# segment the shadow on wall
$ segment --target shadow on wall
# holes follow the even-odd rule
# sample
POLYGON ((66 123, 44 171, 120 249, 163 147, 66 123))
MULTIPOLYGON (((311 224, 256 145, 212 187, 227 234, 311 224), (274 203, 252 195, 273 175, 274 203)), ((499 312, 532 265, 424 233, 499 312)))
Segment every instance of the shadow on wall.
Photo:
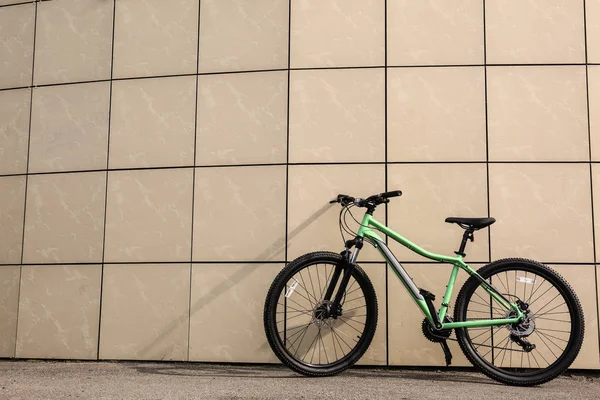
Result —
MULTIPOLYGON (((203 308, 207 306, 214 300, 225 292, 245 279, 257 270, 253 268, 243 268, 228 279, 222 282, 210 292, 190 306, 190 317, 203 308)), ((140 350, 139 354, 141 358, 145 358, 152 349, 179 326, 188 320, 188 315, 183 315, 168 324, 158 336, 158 337, 140 350)), ((278 239, 260 254, 256 257, 254 261, 263 261, 267 260, 275 254, 279 253, 285 250, 286 244, 286 236, 278 239)), ((318 210, 295 229, 287 235, 287 241, 291 240, 325 213, 331 206, 327 204, 318 210)))

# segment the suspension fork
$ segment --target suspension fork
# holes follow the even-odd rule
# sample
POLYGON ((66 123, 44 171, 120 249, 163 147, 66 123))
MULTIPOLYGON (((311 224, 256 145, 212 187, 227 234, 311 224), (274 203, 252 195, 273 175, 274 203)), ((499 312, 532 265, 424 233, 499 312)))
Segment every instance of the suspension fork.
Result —
POLYGON ((324 299, 327 302, 331 300, 334 291, 340 277, 341 275, 342 278, 336 294, 328 307, 328 313, 330 317, 337 318, 337 316, 341 315, 340 305, 350 278, 354 265, 356 259, 363 246, 363 237, 356 237, 355 239, 347 241, 344 249, 341 254, 343 259, 341 263, 337 265, 334 271, 330 282, 325 294, 324 299), (353 252, 350 251, 353 246, 356 248, 353 252))

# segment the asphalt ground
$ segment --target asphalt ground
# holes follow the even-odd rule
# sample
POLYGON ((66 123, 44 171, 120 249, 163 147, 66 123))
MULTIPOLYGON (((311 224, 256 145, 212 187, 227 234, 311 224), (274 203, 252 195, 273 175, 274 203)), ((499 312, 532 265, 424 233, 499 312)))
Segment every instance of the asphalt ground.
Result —
POLYGON ((542 399, 600 399, 600 371, 569 372, 551 382, 532 388, 517 388, 496 383, 474 370, 453 370, 382 368, 364 368, 356 367, 337 376, 326 378, 305 378, 279 365, 232 365, 197 363, 141 362, 71 362, 39 361, 0 361, 0 399, 222 399, 437 399, 521 399, 525 400, 542 399))

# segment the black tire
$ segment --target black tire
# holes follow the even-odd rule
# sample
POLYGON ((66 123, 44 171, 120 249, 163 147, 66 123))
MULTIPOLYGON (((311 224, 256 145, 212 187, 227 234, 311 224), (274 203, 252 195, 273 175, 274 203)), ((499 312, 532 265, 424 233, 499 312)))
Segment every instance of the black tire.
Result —
POLYGON ((320 274, 325 278, 320 281, 320 288, 326 287, 332 275, 331 269, 343 261, 341 255, 329 252, 315 252, 304 255, 289 263, 278 275, 273 282, 266 298, 264 312, 264 328, 269 345, 281 362, 294 371, 307 376, 318 377, 335 375, 354 365, 362 356, 368 348, 375 334, 378 313, 376 296, 372 283, 364 271, 357 265, 353 265, 353 271, 342 302, 342 316, 319 321, 315 316, 318 300, 322 301, 324 295, 318 299, 310 295, 298 277, 306 279, 306 272, 317 271, 317 280, 320 274), (318 329, 313 347, 303 348, 302 351, 307 353, 313 348, 313 356, 309 362, 298 353, 306 337, 308 331, 318 329), (309 321, 306 327, 302 325, 290 328, 290 319, 298 317, 309 321), (356 343, 347 344, 352 339, 343 335, 340 326, 358 337, 356 343), (294 281, 298 281, 290 297, 285 297, 285 293, 292 285, 294 281), (364 298, 364 306, 355 306, 363 303, 356 291, 361 291, 364 298), (319 345, 319 360, 315 363, 314 354, 319 345), (362 313, 363 308, 366 315, 358 315, 356 320, 349 321, 358 312, 362 313), (329 338, 335 353, 335 361, 328 343, 329 338), (285 322, 276 320, 283 313, 285 322), (310 308, 302 309, 301 304, 307 307, 314 306, 311 312, 310 308), (362 333, 359 337, 355 331, 359 331, 363 326, 362 333), (364 317, 364 322, 358 322, 358 317, 364 317), (322 358, 321 348, 326 353, 322 358), (326 346, 330 349, 328 357, 326 346), (291 298, 296 294, 296 300, 291 298), (320 338, 322 345, 316 339, 320 338))
MULTIPOLYGON (((479 333, 471 338, 473 330, 469 328, 456 328, 456 336, 463 352, 470 362, 489 377, 505 384, 520 386, 535 386, 549 381, 559 376, 574 362, 581 348, 584 336, 584 316, 579 300, 570 285, 556 272, 547 266, 531 260, 521 259, 501 259, 483 267, 477 271, 486 281, 490 282, 503 294, 511 291, 511 283, 515 288, 515 293, 523 292, 523 298, 516 295, 508 299, 514 302, 516 297, 531 305, 529 309, 534 323, 533 329, 525 338, 538 347, 530 352, 522 352, 523 348, 511 340, 509 327, 501 326, 494 328, 479 328, 479 333), (487 335, 485 329, 489 329, 490 339, 481 344, 473 342, 484 342, 476 336, 487 335), (557 358, 552 362, 545 359, 550 353, 557 358), (523 367, 525 354, 530 365, 523 367), (517 357, 517 353, 521 353, 520 366, 517 357), (557 327, 561 329, 546 329, 546 326, 557 327), (504 358, 510 352, 510 362, 504 358), (498 346, 498 354, 494 355, 495 346, 498 346), (491 350, 491 362, 487 359, 491 350), (548 300, 555 292, 557 296, 548 300), (557 298, 559 302, 564 299, 564 303, 556 303, 557 298), (508 361, 508 367, 502 367, 508 361), (536 291, 535 285, 540 282, 536 291), (543 354, 539 348, 545 349, 543 354), (511 272, 514 278, 510 280, 511 272), (549 286, 543 286, 547 281, 549 286), (505 342, 505 348, 500 347, 505 342), (512 361, 513 353, 516 359, 512 361), (493 348, 488 350, 485 346, 493 348)), ((456 301, 455 314, 455 321, 464 321, 482 311, 469 310, 469 304, 473 303, 473 307, 486 299, 479 294, 483 289, 479 280, 471 276, 460 291, 456 301), (478 298, 472 301, 474 293, 478 298)), ((494 303, 489 295, 490 301, 489 313, 494 318, 504 318, 497 309, 498 303, 494 303)), ((483 315, 479 318, 490 319, 483 315)))

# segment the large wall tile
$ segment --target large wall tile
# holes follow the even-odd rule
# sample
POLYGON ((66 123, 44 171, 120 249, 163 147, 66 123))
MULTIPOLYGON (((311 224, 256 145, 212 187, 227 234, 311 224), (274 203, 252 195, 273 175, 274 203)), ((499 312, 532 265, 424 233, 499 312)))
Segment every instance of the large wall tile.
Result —
POLYGON ((544 262, 588 262, 593 261, 591 202, 589 166, 584 164, 493 164, 489 166, 490 188, 490 214, 498 220, 491 230, 492 250, 492 259, 508 257, 520 257, 529 258, 544 262))
POLYGON ((35 71, 34 76, 36 84, 43 84, 97 80, 110 78, 113 20, 113 2, 109 1, 83 0, 54 0, 50 2, 39 2, 38 7, 38 15, 36 37, 35 71))
POLYGON ((194 218, 194 240, 193 261, 219 261, 232 260, 245 261, 284 260, 285 228, 285 166, 261 166, 259 167, 235 167, 201 168, 196 171, 194 218))
POLYGON ((70 265, 68 266, 24 266, 21 279, 16 356, 22 358, 96 359, 97 355, 100 299, 101 265, 70 265))
MULTIPOLYGON (((339 252, 343 250, 344 243, 340 234, 338 219, 340 211, 340 204, 329 205, 329 201, 336 198, 341 193, 363 198, 385 191, 385 170, 384 165, 316 165, 312 166, 289 166, 288 213, 288 259, 291 260, 305 253, 315 251, 328 251, 339 252)), ((358 262, 362 260, 382 260, 380 254, 369 245, 365 245, 359 257, 358 262)), ((385 207, 380 206, 373 215, 380 222, 385 222, 385 207)), ((348 214, 346 220, 355 233, 359 227, 348 214)), ((360 221, 364 214, 365 209, 356 209, 352 210, 355 217, 360 221)), ((351 239, 350 235, 345 234, 345 240, 351 239)))
POLYGON ((587 42, 588 62, 600 63, 600 0, 586 0, 585 5, 586 3, 587 35, 587 42))
POLYGON ((577 161, 588 160, 589 154, 587 126, 585 67, 560 67, 488 67, 488 102, 489 148, 490 160, 513 161, 528 161, 532 160, 551 161, 560 160, 577 161))
POLYGON ((194 143, 196 81, 195 77, 178 77, 174 78, 140 79, 113 82, 110 148, 110 168, 148 167, 193 165, 194 143))
POLYGON ((264 333, 263 320, 264 302, 271 283, 284 264, 196 264, 192 268, 192 278, 189 356, 191 361, 220 362, 279 362, 267 342, 264 333))
POLYGON ((198 90, 197 165, 272 163, 286 162, 287 128, 287 72, 274 72, 238 74, 205 75, 199 77, 198 90))
POLYGON ((25 173, 27 169, 27 153, 29 130, 30 98, 31 94, 30 89, 23 89, 19 90, 14 90, 0 91, 0 174, 4 174, 25 173))
POLYGON ((0 61, 0 88, 17 87, 27 86, 31 84, 32 76, 34 31, 34 4, 24 4, 0 9, 0 61))
POLYGON ((454 65, 477 64, 483 63, 484 36, 483 29, 483 4, 481 0, 455 0, 451 2, 443 0, 389 0, 387 13, 388 17, 388 65, 454 65))
MULTIPOLYGON (((445 366, 444 354, 439 344, 428 341, 422 333, 421 324, 425 317, 394 272, 388 271, 389 342, 389 365, 434 366, 445 366)), ((435 294, 437 299, 434 304, 437 311, 440 307, 453 266, 449 264, 440 265, 428 264, 403 264, 403 266, 419 288, 425 289, 435 294)), ((453 355, 452 366, 472 366, 465 357, 456 341, 447 341, 453 355)), ((456 298, 461 287, 469 276, 463 271, 459 271, 451 299, 448 314, 453 318, 456 298)), ((471 265, 471 267, 476 269, 481 265, 471 265)), ((457 337, 453 334, 453 338, 457 337)))
MULTIPOLYGON (((458 249, 464 232, 458 225, 445 223, 446 217, 487 217, 486 169, 485 164, 407 164, 405 165, 389 165, 388 170, 388 190, 403 190, 403 196, 393 200, 388 207, 390 227, 414 243, 431 252, 447 255, 454 255, 454 251, 458 249)), ((476 233, 474 243, 469 242, 465 251, 467 262, 484 261, 488 260, 488 233, 486 228, 476 233)), ((423 257, 390 240, 392 249, 399 260, 424 261, 423 257)))
POLYGON ((149 170, 117 171, 109 173, 106 226, 105 261, 120 261, 183 261, 190 260, 191 248, 191 228, 193 171, 189 169, 149 170))
POLYGON ((592 161, 600 161, 600 66, 588 66, 589 112, 590 129, 591 149, 591 157, 592 161))
MULTIPOLYGON (((552 268, 565 278, 574 290, 580 301, 583 309, 585 322, 585 334, 582 347, 578 356, 570 368, 585 368, 598 369, 599 361, 599 352, 596 298, 595 269, 593 265, 553 265, 552 268)), ((556 299, 547 303, 548 307, 540 311, 543 312, 564 312, 564 308, 560 309, 552 310, 552 307, 558 307, 560 303, 560 299, 556 299)), ((565 335, 554 333, 554 335, 564 339, 565 335)), ((559 316, 564 320, 567 316, 559 316)), ((544 332, 552 335, 554 332, 544 332)), ((555 342, 561 343, 556 338, 555 342)), ((549 314, 547 317, 552 318, 549 314)))
POLYGON ((484 72, 482 68, 401 68, 388 70, 388 161, 461 161, 465 160, 486 161, 486 133, 484 72))
POLYGON ((80 173, 30 176, 28 186, 24 246, 24 263, 99 262, 102 258, 106 174, 101 171, 91 173, 80 173))
POLYGON ((20 263, 21 259, 23 227, 23 221, 25 205, 25 176, 15 176, 13 177, 0 177, 0 259, 0 263, 20 263))
POLYGON ((190 264, 137 264, 135 265, 105 265, 104 270, 99 359, 160 360, 187 360, 188 346, 190 277, 190 264))
POLYGON ((290 99, 290 128, 289 141, 291 162, 327 162, 384 161, 385 114, 384 73, 383 69, 357 69, 347 70, 293 71, 291 76, 290 99))
POLYGON ((188 74, 196 72, 198 25, 198 0, 178 0, 174 1, 152 0, 139 1, 135 0, 119 0, 116 4, 116 11, 114 49, 114 77, 156 76, 163 75, 188 74))
POLYGON ((579 0, 487 0, 486 8, 487 62, 507 64, 516 63, 575 63, 584 62, 585 58, 584 47, 584 29, 583 2, 579 0))
POLYGON ((385 61, 385 2, 380 0, 335 0, 331 1, 311 0, 293 0, 292 5, 291 34, 291 67, 356 66, 383 66, 385 61))
POLYGON ((202 0, 200 17, 199 64, 200 72, 252 70, 287 68, 288 58, 288 27, 289 23, 288 0, 202 0))
POLYGON ((34 89, 33 100, 29 162, 29 172, 45 172, 87 170, 102 169, 106 168, 107 160, 110 82, 99 82, 98 83, 52 86, 34 89))
POLYGON ((0 357, 15 357, 16 338, 19 286, 20 266, 13 267, 0 267, 0 321, 3 321, 0 325, 0 357))

